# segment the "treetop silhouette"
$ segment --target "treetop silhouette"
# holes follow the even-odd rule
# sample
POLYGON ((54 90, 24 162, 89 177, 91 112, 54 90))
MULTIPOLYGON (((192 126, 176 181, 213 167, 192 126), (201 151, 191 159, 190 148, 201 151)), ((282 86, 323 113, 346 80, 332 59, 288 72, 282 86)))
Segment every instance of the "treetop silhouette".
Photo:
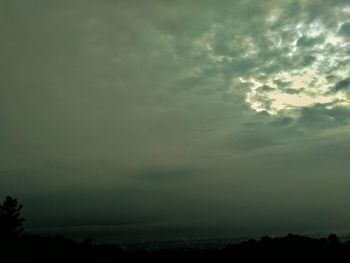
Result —
POLYGON ((10 196, 7 196, 4 202, 0 206, 0 238, 2 238, 8 240, 15 239, 19 237, 23 231, 23 222, 26 220, 21 216, 20 212, 23 207, 23 205, 22 204, 18 204, 17 199, 10 196))

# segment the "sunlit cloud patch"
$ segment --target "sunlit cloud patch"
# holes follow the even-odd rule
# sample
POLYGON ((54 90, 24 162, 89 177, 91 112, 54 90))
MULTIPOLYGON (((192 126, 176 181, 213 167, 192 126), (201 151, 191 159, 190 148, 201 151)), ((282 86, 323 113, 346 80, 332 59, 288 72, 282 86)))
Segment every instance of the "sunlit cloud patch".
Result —
MULTIPOLYGON (((288 28, 291 34, 297 36, 292 43, 283 43, 280 36, 275 48, 284 48, 289 51, 286 55, 290 60, 291 63, 295 63, 295 68, 290 68, 288 64, 286 70, 281 66, 280 71, 267 75, 263 72, 256 71, 257 77, 251 75, 248 77, 243 76, 238 79, 241 83, 250 87, 246 97, 246 101, 252 109, 258 112, 265 111, 272 115, 278 114, 280 111, 294 113, 298 108, 318 104, 326 104, 328 109, 337 106, 349 107, 349 95, 350 82, 348 78, 350 72, 346 66, 350 59, 349 52, 349 42, 347 38, 347 22, 338 22, 337 27, 330 31, 325 28, 321 22, 316 22, 309 25, 301 24, 297 24, 295 28, 288 28)), ((263 65, 262 69, 268 65, 263 65)))

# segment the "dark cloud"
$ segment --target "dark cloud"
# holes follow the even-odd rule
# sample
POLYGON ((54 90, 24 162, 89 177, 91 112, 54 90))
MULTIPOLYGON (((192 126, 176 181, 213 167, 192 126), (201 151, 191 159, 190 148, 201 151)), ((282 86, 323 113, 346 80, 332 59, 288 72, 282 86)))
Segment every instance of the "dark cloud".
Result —
POLYGON ((322 44, 324 42, 324 38, 322 37, 311 37, 301 36, 303 37, 298 38, 297 43, 296 41, 297 46, 302 47, 312 47, 317 44, 322 44))
POLYGON ((264 86, 259 87, 259 93, 260 91, 263 92, 269 92, 275 90, 275 89, 267 85, 262 85, 264 86))
POLYGON ((137 173, 136 174, 136 178, 143 181, 152 182, 157 182, 174 183, 174 180, 182 181, 187 179, 191 177, 200 175, 199 171, 197 171, 186 169, 181 169, 177 167, 171 170, 169 169, 150 169, 147 171, 145 167, 141 172, 137 173))
POLYGON ((308 107, 304 107, 301 111, 301 115, 298 121, 298 125, 302 126, 321 127, 332 127, 348 123, 349 119, 350 110, 347 108, 338 106, 330 108, 327 108, 327 106, 322 104, 318 104, 308 107))
POLYGON ((348 13, 342 11, 346 1, 204 1, 145 1, 141 2, 119 1, 45 1, 1 0, 0 5, 1 48, 0 53, 0 146, 0 190, 4 195, 8 192, 22 198, 30 224, 37 226, 44 224, 60 226, 91 224, 115 225, 119 232, 145 231, 150 224, 156 229, 183 225, 188 233, 197 226, 216 231, 220 225, 236 234, 242 226, 262 232, 284 221, 283 231, 294 224, 291 219, 300 214, 310 226, 319 221, 321 230, 334 230, 324 222, 334 215, 350 219, 346 202, 339 202, 338 197, 348 201, 348 126, 349 109, 337 102, 281 108, 278 112, 273 112, 274 99, 268 96, 275 92, 279 95, 307 95, 315 99, 320 94, 330 96, 348 92, 349 80, 343 76, 348 67, 348 47, 343 38, 332 37, 341 22, 340 35, 348 37, 348 13), (319 80, 304 84, 313 77, 319 80), (254 110, 254 102, 262 107, 254 110), (254 93, 250 101, 247 96, 254 93), (271 222, 269 228, 264 222, 271 222))
POLYGON ((339 33, 343 36, 347 37, 348 39, 350 36, 350 23, 348 22, 344 23, 343 23, 340 28, 339 33))
POLYGON ((334 91, 341 91, 343 90, 348 91, 348 90, 350 87, 350 77, 343 79, 337 82, 334 87, 334 91))
POLYGON ((305 89, 296 89, 290 88, 286 88, 282 90, 288 94, 299 94, 305 91, 303 90, 305 89))
POLYGON ((275 79, 273 82, 281 89, 290 87, 291 83, 292 82, 287 82, 279 79, 275 79))
POLYGON ((332 82, 336 81, 337 77, 333 75, 330 75, 326 76, 326 78, 328 82, 332 82))
POLYGON ((233 139, 230 146, 236 151, 250 151, 272 146, 276 144, 276 142, 274 138, 270 137, 270 135, 266 134, 262 134, 259 132, 250 132, 248 133, 239 135, 233 139))

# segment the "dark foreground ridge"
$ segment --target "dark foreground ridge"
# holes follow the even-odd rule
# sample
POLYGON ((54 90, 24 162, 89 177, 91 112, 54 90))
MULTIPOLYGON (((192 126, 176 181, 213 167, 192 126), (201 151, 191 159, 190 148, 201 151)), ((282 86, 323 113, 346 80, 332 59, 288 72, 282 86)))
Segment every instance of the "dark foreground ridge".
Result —
POLYGON ((297 235, 289 234, 284 237, 271 238, 266 236, 256 240, 250 240, 237 244, 233 244, 224 248, 202 249, 192 249, 188 248, 176 249, 164 249, 152 252, 140 249, 136 250, 125 249, 117 245, 93 244, 92 239, 87 239, 82 242, 76 242, 71 239, 60 236, 47 237, 25 234, 15 240, 2 240, 0 252, 1 258, 5 258, 14 260, 26 260, 33 259, 37 261, 51 262, 57 260, 67 262, 73 259, 98 262, 112 262, 120 260, 141 260, 166 261, 199 260, 203 261, 210 260, 214 261, 221 260, 234 261, 240 259, 255 259, 259 260, 264 259, 277 260, 281 262, 285 262, 291 260, 316 259, 327 259, 331 262, 335 259, 350 259, 350 244, 346 243, 340 243, 335 235, 331 235, 327 238, 318 239, 297 235))
POLYGON ((312 262, 319 260, 333 262, 337 260, 350 260, 350 242, 341 243, 336 235, 332 234, 327 238, 314 238, 291 234, 284 237, 277 237, 273 238, 265 236, 257 240, 250 240, 236 244, 229 245, 223 248, 198 249, 192 248, 170 249, 163 249, 155 251, 148 251, 142 248, 134 250, 124 248, 117 245, 95 244, 91 238, 78 242, 62 236, 44 236, 28 234, 22 234, 23 231, 22 224, 24 220, 20 215, 20 211, 23 206, 17 204, 17 200, 11 197, 7 197, 5 201, 0 207, 0 262, 28 262, 32 260, 35 262, 71 262, 72 260, 80 262, 123 262, 126 260, 134 260, 141 261, 148 260, 162 262, 175 262, 191 260, 208 261, 242 262, 244 260, 265 260, 277 262, 282 262, 312 260, 312 262))

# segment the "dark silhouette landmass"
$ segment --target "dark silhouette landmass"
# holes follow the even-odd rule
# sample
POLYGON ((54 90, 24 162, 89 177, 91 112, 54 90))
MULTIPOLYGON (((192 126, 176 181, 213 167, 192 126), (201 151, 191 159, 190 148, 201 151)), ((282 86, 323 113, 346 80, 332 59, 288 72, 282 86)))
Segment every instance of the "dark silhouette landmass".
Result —
POLYGON ((198 249, 192 248, 170 249, 164 249, 152 251, 143 250, 142 248, 135 250, 128 249, 117 245, 96 244, 93 239, 88 238, 81 242, 62 236, 44 236, 29 234, 23 234, 22 224, 24 220, 20 215, 22 205, 18 205, 17 200, 9 196, 0 207, 0 262, 27 262, 34 260, 33 262, 70 262, 74 261, 83 262, 123 262, 131 260, 142 261, 176 262, 193 260, 217 262, 243 262, 249 260, 283 262, 301 262, 306 260, 317 261, 325 261, 334 262, 338 260, 350 260, 350 243, 346 242, 340 242, 335 234, 328 235, 328 238, 315 238, 292 234, 282 237, 276 237, 272 238, 267 236, 262 237, 256 240, 251 239, 241 243, 229 245, 223 248, 198 249))

